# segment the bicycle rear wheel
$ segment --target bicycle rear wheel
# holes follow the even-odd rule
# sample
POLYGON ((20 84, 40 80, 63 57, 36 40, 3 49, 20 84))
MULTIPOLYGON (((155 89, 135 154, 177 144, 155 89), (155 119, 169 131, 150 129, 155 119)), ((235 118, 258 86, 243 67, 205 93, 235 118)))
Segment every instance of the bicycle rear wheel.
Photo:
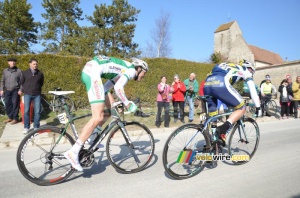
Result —
POLYGON ((71 166, 67 159, 62 154, 69 149, 75 143, 73 138, 67 133, 62 135, 59 128, 50 126, 45 126, 40 128, 29 133, 22 141, 19 146, 17 153, 17 164, 20 171, 25 178, 30 181, 38 185, 44 186, 53 185, 61 182, 67 179, 75 170, 71 166))
POLYGON ((123 173, 132 173, 139 172, 147 166, 151 160, 154 154, 155 145, 153 136, 150 130, 144 125, 137 122, 125 122, 124 125, 128 133, 130 131, 132 133, 127 135, 130 136, 126 138, 122 132, 119 126, 114 129, 110 134, 107 141, 106 146, 106 151, 108 159, 111 165, 117 170, 123 173), (128 142, 127 139, 131 139, 131 143, 128 142))
POLYGON ((266 113, 270 115, 274 116, 278 113, 277 108, 277 103, 273 100, 271 100, 267 102, 266 105, 266 113))
POLYGON ((4 105, 2 104, 0 104, 0 116, 4 116, 6 114, 6 110, 4 105))
POLYGON ((241 126, 242 125, 236 124, 235 126, 230 134, 228 146, 228 151, 230 156, 237 155, 247 155, 249 156, 249 160, 241 158, 241 157, 236 156, 238 160, 236 161, 231 161, 235 164, 244 164, 250 161, 254 155, 258 147, 259 143, 260 135, 259 128, 256 122, 251 118, 247 118, 243 121, 244 127, 244 132, 243 130, 241 126))
POLYGON ((176 179, 184 179, 192 177, 196 175, 202 171, 205 167, 206 161, 199 160, 196 156, 201 155, 205 155, 210 147, 210 142, 207 132, 201 133, 202 127, 196 124, 186 124, 176 129, 169 137, 164 147, 163 154, 163 164, 166 171, 169 175, 176 179))
MULTIPOLYGON (((60 98, 56 98, 54 101, 54 111, 58 113, 60 113, 64 112, 64 108, 60 98)), ((70 98, 68 96, 64 96, 64 98, 70 112, 74 111, 75 109, 74 101, 70 98)))

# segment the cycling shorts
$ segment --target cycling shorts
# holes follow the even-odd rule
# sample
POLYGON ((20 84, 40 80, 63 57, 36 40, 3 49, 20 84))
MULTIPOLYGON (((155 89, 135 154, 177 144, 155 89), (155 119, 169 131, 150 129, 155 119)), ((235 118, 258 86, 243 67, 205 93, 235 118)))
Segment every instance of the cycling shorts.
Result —
POLYGON ((105 93, 103 84, 101 79, 102 69, 102 68, 96 61, 92 60, 92 61, 87 62, 83 69, 82 73, 81 74, 81 78, 82 82, 85 84, 87 90, 89 102, 91 104, 100 103, 104 103, 105 101, 105 93))
POLYGON ((239 109, 244 108, 244 101, 241 96, 231 85, 229 81, 224 78, 224 76, 217 76, 212 75, 212 76, 207 77, 204 87, 204 94, 212 96, 212 98, 208 98, 207 103, 208 101, 208 109, 210 113, 210 117, 218 114, 218 99, 228 106, 229 107, 234 107, 235 109, 239 109))

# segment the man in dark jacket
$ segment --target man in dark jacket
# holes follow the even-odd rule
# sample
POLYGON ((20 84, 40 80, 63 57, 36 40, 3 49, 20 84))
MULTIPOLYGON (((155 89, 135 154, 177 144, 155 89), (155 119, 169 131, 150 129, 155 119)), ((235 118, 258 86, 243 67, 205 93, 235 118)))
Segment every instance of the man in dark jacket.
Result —
POLYGON ((8 120, 3 121, 7 123, 10 122, 11 124, 15 124, 18 122, 19 118, 18 113, 19 115, 20 99, 20 95, 22 94, 21 89, 21 80, 22 72, 21 70, 17 68, 16 64, 17 60, 14 58, 10 58, 9 57, 8 62, 9 67, 3 70, 2 77, 1 81, 0 94, 2 97, 4 94, 6 112, 8 116, 8 120))
POLYGON ((34 129, 39 128, 40 126, 40 113, 41 97, 41 93, 42 87, 44 83, 44 74, 39 70, 38 69, 38 62, 36 59, 32 58, 29 62, 30 67, 28 70, 24 71, 22 77, 21 81, 24 94, 24 129, 23 133, 26 134, 28 131, 30 127, 30 115, 29 117, 30 105, 31 101, 33 101, 34 105, 34 129))

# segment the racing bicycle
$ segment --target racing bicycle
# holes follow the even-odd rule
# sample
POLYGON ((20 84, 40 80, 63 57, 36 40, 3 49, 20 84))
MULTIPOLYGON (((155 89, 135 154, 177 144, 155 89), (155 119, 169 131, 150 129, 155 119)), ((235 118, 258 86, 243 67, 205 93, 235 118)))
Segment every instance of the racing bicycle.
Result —
MULTIPOLYGON (((210 161, 201 157, 223 155, 223 149, 218 139, 218 135, 212 127, 212 123, 217 119, 224 116, 228 116, 233 112, 231 111, 207 118, 204 124, 186 124, 176 129, 169 137, 164 145, 163 154, 163 165, 167 173, 172 177, 176 179, 184 179, 192 177, 200 173, 205 167, 209 161, 212 167, 217 167, 217 160, 212 160, 210 161)), ((254 156, 259 144, 260 134, 258 125, 254 119, 244 116, 234 124, 232 130, 225 135, 229 135, 228 142, 228 155, 234 164, 238 164, 239 165, 247 163, 254 156), (238 155, 245 155, 249 157, 241 160, 237 158, 232 158, 238 155)), ((205 102, 207 110, 207 100, 210 96, 197 97, 205 102)))
POLYGON ((64 110, 63 104, 61 103, 61 99, 57 97, 58 96, 54 93, 57 92, 57 91, 61 93, 64 92, 64 99, 66 103, 68 106, 69 111, 73 111, 76 110, 75 107, 74 102, 71 98, 66 95, 69 94, 76 93, 73 91, 62 91, 62 89, 58 87, 59 88, 54 88, 54 91, 49 91, 48 93, 52 94, 53 96, 50 102, 45 97, 41 96, 41 104, 40 111, 41 113, 45 111, 47 108, 54 112, 58 113, 62 113, 64 110))
POLYGON ((4 116, 6 113, 6 109, 5 105, 4 96, 0 96, 0 116, 4 116))
POLYGON ((276 102, 273 98, 272 100, 272 94, 266 94, 266 96, 262 98, 262 108, 263 114, 265 111, 266 115, 268 115, 273 116, 277 114, 278 112, 279 114, 279 111, 277 107, 278 107, 276 102))
MULTIPOLYGON (((38 129, 34 130, 27 134, 20 144, 17 153, 17 164, 20 171, 26 179, 38 185, 44 186, 53 185, 64 181, 76 171, 70 164, 63 154, 72 147, 79 135, 74 125, 74 121, 85 117, 91 116, 91 114, 75 117, 72 116, 65 101, 65 96, 55 93, 64 105, 65 112, 58 115, 59 121, 63 124, 61 128, 53 126, 43 126, 38 129), (73 133, 74 137, 67 133, 69 125, 73 133)), ((91 145, 85 145, 79 153, 79 160, 82 167, 85 168, 91 167, 95 160, 94 153, 98 150, 98 146, 104 139, 107 135, 106 150, 107 158, 111 165, 118 171, 122 173, 134 173, 143 170, 150 162, 154 154, 155 145, 153 136, 150 130, 143 124, 133 121, 124 121, 124 114, 128 113, 124 111, 124 105, 120 102, 112 103, 112 107, 110 110, 112 119, 110 123, 98 134, 91 145)))

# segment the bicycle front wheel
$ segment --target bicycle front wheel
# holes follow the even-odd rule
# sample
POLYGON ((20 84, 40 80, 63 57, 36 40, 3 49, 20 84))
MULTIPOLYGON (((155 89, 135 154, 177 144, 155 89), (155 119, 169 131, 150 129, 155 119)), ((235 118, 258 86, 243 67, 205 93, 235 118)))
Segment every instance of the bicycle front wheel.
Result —
POLYGON ((138 172, 145 168, 150 162, 153 156, 155 147, 154 139, 152 134, 150 130, 144 125, 137 122, 125 122, 124 126, 127 132, 131 131, 130 135, 128 132, 128 137, 124 134, 119 126, 114 129, 110 134, 107 141, 106 147, 106 151, 108 159, 111 165, 117 170, 123 173, 133 173, 138 172))
POLYGON ((73 138, 67 133, 62 135, 59 128, 51 126, 45 126, 40 128, 29 133, 22 141, 19 146, 17 153, 17 164, 20 171, 25 178, 30 181, 38 185, 45 186, 56 184, 61 182, 67 179, 75 170, 71 166, 67 159, 64 157, 63 153, 69 149, 75 142, 73 138))
POLYGON ((210 143, 208 135, 206 132, 202 133, 202 127, 196 124, 186 124, 176 129, 169 137, 164 147, 163 154, 163 164, 166 171, 169 175, 176 179, 184 179, 192 177, 198 174, 204 169, 206 162, 205 160, 200 160, 202 159, 197 157, 201 155, 204 156, 207 152, 208 148, 210 148, 210 143))
POLYGON ((256 122, 251 118, 246 118, 243 122, 244 126, 244 131, 240 124, 236 124, 231 133, 230 134, 228 148, 229 155, 233 158, 233 155, 236 160, 231 161, 235 164, 244 164, 250 161, 254 155, 258 147, 259 143, 260 135, 259 128, 256 122), (238 155, 248 155, 244 157, 238 155))

